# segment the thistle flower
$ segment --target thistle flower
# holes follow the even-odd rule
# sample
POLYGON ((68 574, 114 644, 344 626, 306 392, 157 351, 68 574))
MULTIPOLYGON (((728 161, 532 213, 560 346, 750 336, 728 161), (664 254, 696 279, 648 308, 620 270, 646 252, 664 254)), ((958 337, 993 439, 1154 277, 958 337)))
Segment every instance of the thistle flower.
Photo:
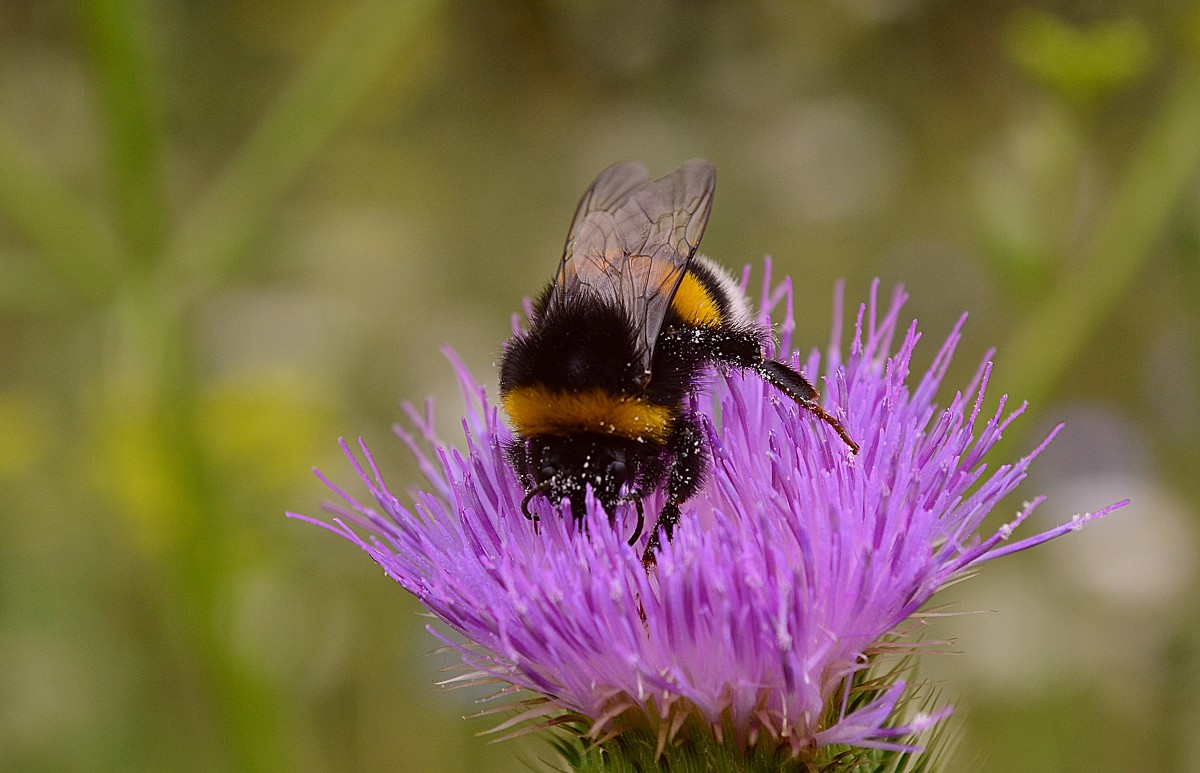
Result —
MULTIPOLYGON (((791 362, 811 376, 824 373, 826 409, 839 416, 863 449, 854 457, 826 427, 752 376, 721 374, 697 402, 706 415, 714 467, 704 492, 686 503, 683 521, 649 573, 639 560, 643 545, 626 545, 634 514, 619 511, 615 525, 590 497, 582 528, 547 505, 537 524, 521 515, 522 490, 502 450, 510 435, 481 386, 451 354, 465 400, 465 454, 444 446, 433 434, 432 409, 406 408, 415 432, 396 429, 417 458, 428 485, 410 506, 392 494, 366 447, 346 451, 374 502, 364 504, 330 483, 342 500, 331 523, 313 521, 356 543, 450 630, 431 626, 430 632, 456 652, 468 670, 454 682, 496 682, 534 694, 502 728, 568 724, 600 748, 616 749, 631 737, 649 738, 654 755, 663 755, 697 733, 724 747, 817 765, 847 748, 918 752, 917 736, 949 714, 949 709, 903 711, 912 690, 901 677, 865 678, 885 648, 910 640, 904 624, 946 583, 988 560, 1045 542, 1125 504, 1077 516, 1057 528, 1010 543, 1011 534, 1042 500, 1034 498, 994 534, 976 534, 985 516, 1015 489, 1057 428, 1025 458, 990 470, 981 460, 1026 405, 1007 413, 1004 396, 991 416, 981 412, 991 366, 986 357, 970 384, 940 409, 934 401, 959 339, 964 316, 942 345, 928 371, 910 384, 910 360, 920 337, 914 324, 901 328, 902 290, 881 307, 877 282, 858 314, 848 356, 842 360, 840 287, 829 353, 791 362)), ((781 350, 790 351, 794 325, 790 280, 772 288, 769 264, 763 281, 762 314, 782 311, 781 350)), ((662 499, 650 496, 645 510, 656 513, 662 499)))

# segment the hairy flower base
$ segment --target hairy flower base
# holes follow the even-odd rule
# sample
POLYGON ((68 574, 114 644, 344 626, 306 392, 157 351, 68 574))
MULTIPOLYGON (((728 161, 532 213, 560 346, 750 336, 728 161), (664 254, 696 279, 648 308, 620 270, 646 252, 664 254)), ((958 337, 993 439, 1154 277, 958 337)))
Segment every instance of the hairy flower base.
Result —
POLYGON ((896 652, 883 652, 880 659, 869 657, 873 667, 855 673, 843 688, 847 702, 830 708, 829 724, 835 723, 843 712, 871 704, 888 718, 899 741, 883 749, 832 743, 799 750, 778 742, 777 736, 753 737, 741 744, 728 716, 718 725, 708 725, 698 712, 681 708, 668 720, 655 720, 655 715, 632 709, 618 716, 597 736, 597 727, 585 717, 564 717, 558 726, 567 732, 551 741, 572 770, 582 773, 617 773, 652 770, 701 771, 708 773, 811 773, 815 771, 838 771, 906 773, 932 769, 947 746, 946 733, 931 735, 931 730, 946 730, 938 721, 949 713, 948 707, 932 713, 926 710, 936 696, 926 691, 915 711, 906 705, 919 697, 917 690, 904 690, 904 677, 911 677, 917 668, 911 654, 902 656, 889 670, 879 664, 895 660, 896 652), (921 755, 926 741, 935 746, 931 754, 921 755))
POLYGON ((578 723, 570 728, 575 734, 553 742, 564 762, 577 773, 633 773, 653 770, 690 771, 709 773, 813 773, 819 771, 854 771, 858 773, 916 773, 937 760, 939 749, 930 755, 910 750, 884 750, 831 744, 796 756, 787 745, 781 746, 770 741, 743 746, 730 741, 731 733, 716 734, 692 718, 677 731, 672 742, 664 745, 661 733, 637 727, 626 728, 606 742, 596 743, 586 738, 586 723, 578 723))
MULTIPOLYGON (((854 457, 830 430, 756 378, 733 373, 717 379, 695 407, 706 414, 714 467, 703 494, 685 503, 683 520, 649 574, 638 560, 648 534, 635 547, 624 544, 635 515, 626 505, 611 526, 602 508, 589 500, 583 529, 544 500, 533 503, 537 524, 521 516, 522 489, 503 456, 509 434, 479 384, 455 361, 466 402, 466 455, 443 446, 433 434, 432 411, 407 410, 416 432, 397 431, 416 455, 429 486, 408 507, 391 493, 365 446, 359 445, 366 467, 347 451, 375 503, 364 504, 334 487, 346 504, 330 508, 337 517, 325 526, 357 544, 452 631, 429 630, 458 653, 468 672, 455 683, 500 681, 546 697, 513 720, 541 727, 586 716, 592 740, 649 734, 659 755, 695 725, 740 750, 778 750, 795 759, 842 747, 911 751, 914 736, 949 713, 947 709, 904 716, 898 710, 910 692, 901 678, 868 691, 855 690, 877 649, 945 583, 985 560, 1044 542, 1120 505, 1012 544, 1005 541, 1041 500, 1026 504, 1011 523, 984 539, 975 534, 984 517, 1017 486, 1049 437, 1026 458, 988 470, 982 459, 1024 407, 1006 415, 1004 397, 990 417, 981 413, 990 364, 982 364, 970 386, 941 409, 933 402, 959 338, 960 322, 917 383, 908 384, 910 359, 919 338, 915 325, 899 328, 902 292, 881 309, 874 290, 859 312, 849 356, 842 360, 840 304, 824 372, 824 407, 840 418, 863 449, 854 457)), ((791 351, 791 282, 771 287, 768 270, 763 289, 764 315, 782 305, 781 350, 791 351)), ((815 351, 799 367, 812 377, 823 372, 815 351)), ((661 496, 646 498, 646 514, 656 514, 661 496)))

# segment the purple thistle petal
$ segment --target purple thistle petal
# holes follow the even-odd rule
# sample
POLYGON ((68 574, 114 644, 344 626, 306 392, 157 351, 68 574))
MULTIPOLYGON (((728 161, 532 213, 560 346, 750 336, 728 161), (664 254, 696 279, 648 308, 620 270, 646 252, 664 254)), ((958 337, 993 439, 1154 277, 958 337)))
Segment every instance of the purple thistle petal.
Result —
POLYGON ((893 751, 923 751, 922 747, 909 743, 899 743, 883 739, 914 737, 951 714, 950 707, 945 707, 931 714, 919 713, 909 721, 899 725, 888 725, 904 695, 906 684, 902 681, 897 681, 881 696, 852 714, 846 714, 841 721, 828 730, 818 732, 815 736, 816 745, 840 744, 893 751))
MULTIPOLYGON (((979 563, 1042 543, 1122 506, 1122 502, 1014 543, 1002 544, 1041 500, 1035 499, 996 533, 982 537, 976 532, 986 515, 1014 490, 1057 429, 1022 460, 990 469, 981 461, 1025 406, 1005 415, 1005 400, 979 424, 992 364, 985 359, 970 384, 942 409, 934 402, 959 341, 965 316, 956 323, 926 372, 910 387, 911 357, 920 339, 915 322, 902 328, 899 314, 907 296, 898 288, 881 308, 877 281, 856 316, 854 338, 843 360, 841 285, 835 298, 834 333, 826 355, 812 350, 802 369, 824 377, 824 407, 842 420, 863 449, 853 457, 828 427, 752 375, 719 376, 697 403, 711 415, 719 407, 721 428, 707 424, 714 469, 703 493, 684 505, 684 517, 649 575, 639 560, 647 535, 634 547, 624 544, 636 515, 626 505, 613 526, 590 497, 583 528, 539 498, 530 505, 541 519, 535 524, 521 515, 522 490, 501 450, 512 435, 462 362, 448 350, 464 398, 465 455, 442 445, 433 433, 432 405, 404 407, 412 429, 396 428, 429 484, 408 507, 391 493, 365 444, 343 448, 374 501, 362 504, 322 477, 340 499, 330 523, 297 516, 340 534, 362 549, 458 636, 430 628, 470 669, 455 682, 497 680, 544 695, 552 707, 589 717, 597 739, 640 717, 667 742, 688 716, 698 717, 718 735, 731 729, 740 745, 770 739, 797 754, 829 744, 916 751, 906 740, 948 715, 948 707, 904 720, 896 716, 907 690, 899 680, 851 712, 845 703, 848 678, 864 668, 875 648, 947 582, 979 563)), ((794 320, 790 279, 773 286, 767 261, 761 313, 782 319, 780 351, 790 352, 794 320)), ((644 500, 647 515, 657 512, 663 499, 657 492, 644 500)), ((528 718, 544 718, 551 708, 526 708, 528 718)))

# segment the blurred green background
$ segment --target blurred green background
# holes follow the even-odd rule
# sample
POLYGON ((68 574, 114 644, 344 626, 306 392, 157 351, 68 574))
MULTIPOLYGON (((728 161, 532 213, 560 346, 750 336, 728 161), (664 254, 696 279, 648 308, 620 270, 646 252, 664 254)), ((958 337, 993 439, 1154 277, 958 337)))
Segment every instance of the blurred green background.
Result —
POLYGON ((957 611, 993 611, 937 620, 927 637, 956 639, 923 669, 958 706, 959 746, 950 770, 1200 770, 1200 627, 1197 549, 1200 436, 1200 14, 1194 2, 870 0, 750 2, 180 2, 6 0, 0 7, 0 770, 291 770, 514 771, 545 750, 538 740, 486 747, 475 694, 433 687, 451 657, 435 655, 417 606, 351 545, 282 515, 289 509, 316 515, 327 493, 308 471, 314 464, 349 485, 336 437, 366 437, 398 491, 419 477, 390 428, 401 400, 436 396, 446 437, 456 438, 457 393, 439 347, 451 344, 488 383, 513 311, 552 274, 577 197, 600 168, 633 157, 660 176, 694 155, 714 160, 721 180, 704 251, 734 268, 772 253, 778 270, 796 275, 801 345, 827 341, 833 281, 845 276, 851 302, 863 299, 872 277, 908 286, 925 335, 922 365, 963 309, 973 314, 949 386, 963 383, 991 344, 999 347, 991 404, 1005 391, 1033 406, 1004 441, 1007 459, 1024 453, 1059 419, 1069 423, 1019 495, 1050 494, 1027 533, 1128 496, 1135 505, 1073 536, 998 563, 945 595, 957 611))

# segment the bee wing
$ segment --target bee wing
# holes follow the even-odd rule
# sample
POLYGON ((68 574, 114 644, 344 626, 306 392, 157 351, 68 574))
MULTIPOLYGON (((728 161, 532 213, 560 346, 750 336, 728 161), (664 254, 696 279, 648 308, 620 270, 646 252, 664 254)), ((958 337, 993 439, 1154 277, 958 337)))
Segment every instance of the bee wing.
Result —
POLYGON ((600 174, 583 196, 570 229, 560 266, 551 291, 550 302, 586 293, 604 302, 616 303, 631 317, 638 334, 638 351, 644 370, 648 375, 654 345, 676 291, 699 244, 710 215, 715 184, 715 170, 709 162, 695 158, 663 178, 653 180, 642 165, 632 162, 617 163, 600 174))

